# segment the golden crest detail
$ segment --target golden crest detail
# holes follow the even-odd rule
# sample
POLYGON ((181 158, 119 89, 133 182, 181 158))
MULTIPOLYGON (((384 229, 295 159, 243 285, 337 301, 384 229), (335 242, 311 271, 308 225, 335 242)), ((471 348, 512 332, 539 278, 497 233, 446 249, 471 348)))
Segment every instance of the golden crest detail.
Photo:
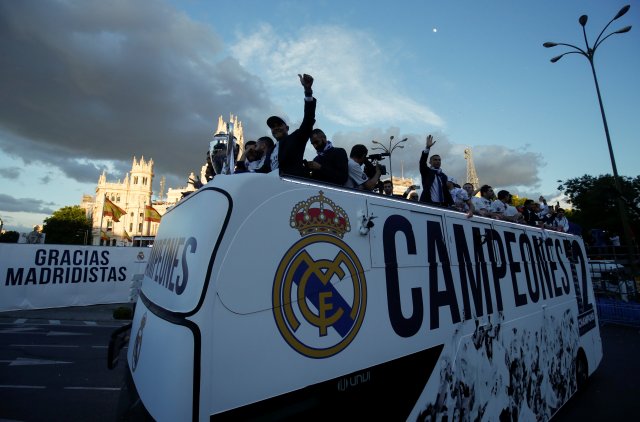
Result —
POLYGON ((324 196, 323 192, 319 190, 319 194, 311 197, 306 201, 302 201, 296 204, 291 212, 290 223, 291 227, 298 230, 301 236, 320 233, 332 234, 341 238, 350 230, 350 225, 347 213, 330 199, 324 196))

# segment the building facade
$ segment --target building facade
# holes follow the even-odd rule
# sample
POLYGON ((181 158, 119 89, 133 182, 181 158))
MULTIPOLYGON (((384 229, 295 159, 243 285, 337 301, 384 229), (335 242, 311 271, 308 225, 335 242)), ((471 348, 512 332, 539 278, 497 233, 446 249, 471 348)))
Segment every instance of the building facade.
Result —
MULTIPOLYGON (((134 156, 130 172, 125 175, 124 179, 113 182, 108 182, 105 170, 99 177, 94 196, 83 194, 81 207, 85 209, 88 218, 92 219, 92 245, 126 246, 131 244, 135 237, 143 237, 156 236, 160 222, 145 221, 145 206, 152 206, 160 215, 164 215, 167 209, 179 202, 184 196, 196 190, 193 182, 199 178, 202 183, 206 183, 205 175, 206 163, 202 168, 198 177, 192 171, 187 180, 186 186, 168 189, 166 196, 162 193, 160 200, 154 200, 152 187, 154 175, 152 159, 146 160, 142 156, 139 160, 134 156), (111 216, 103 216, 104 206, 107 198, 125 212, 116 222, 111 216)), ((229 122, 233 124, 236 141, 243 148, 244 140, 242 125, 237 116, 231 115, 229 122)), ((226 135, 227 122, 220 116, 213 136, 214 140, 224 139, 226 135)))

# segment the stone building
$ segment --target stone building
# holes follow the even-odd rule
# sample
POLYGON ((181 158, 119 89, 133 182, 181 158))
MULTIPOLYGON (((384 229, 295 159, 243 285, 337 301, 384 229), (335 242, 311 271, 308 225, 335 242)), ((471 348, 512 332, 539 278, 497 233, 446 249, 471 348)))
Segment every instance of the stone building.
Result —
MULTIPOLYGON (((128 241, 127 237, 140 236, 152 236, 156 234, 159 223, 144 221, 145 206, 152 205, 153 159, 146 161, 142 156, 139 161, 134 156, 131 171, 125 175, 124 179, 116 182, 108 182, 105 171, 100 175, 96 189, 95 198, 84 194, 82 206, 87 212, 88 217, 93 220, 92 235, 94 245, 108 244, 113 246, 126 244, 128 241), (112 217, 103 216, 105 197, 126 212, 120 217, 118 222, 114 221, 112 217), (105 234, 108 240, 104 239, 105 234)), ((166 206, 164 210, 157 209, 161 214, 166 210, 166 206)))
MULTIPOLYGON (((184 195, 196 190, 192 181, 199 179, 206 184, 204 176, 206 168, 206 162, 198 176, 191 172, 188 178, 186 186, 175 188, 169 188, 165 196, 163 191, 160 200, 154 200, 152 187, 154 175, 152 159, 146 160, 142 156, 139 160, 133 157, 131 171, 126 174, 123 180, 112 182, 107 181, 107 175, 105 171, 99 176, 98 183, 96 187, 95 196, 83 195, 81 207, 85 209, 88 217, 93 221, 92 234, 92 245, 105 245, 120 246, 129 245, 135 237, 155 236, 159 226, 158 222, 145 221, 145 206, 151 205, 160 215, 164 215, 167 209, 181 200, 184 195), (106 197, 125 212, 116 223, 112 217, 102 215, 106 197)), ((234 136, 240 147, 244 147, 244 140, 242 124, 235 115, 230 115, 230 122, 234 127, 234 136)), ((215 142, 226 138, 227 124, 220 115, 213 138, 215 142)))

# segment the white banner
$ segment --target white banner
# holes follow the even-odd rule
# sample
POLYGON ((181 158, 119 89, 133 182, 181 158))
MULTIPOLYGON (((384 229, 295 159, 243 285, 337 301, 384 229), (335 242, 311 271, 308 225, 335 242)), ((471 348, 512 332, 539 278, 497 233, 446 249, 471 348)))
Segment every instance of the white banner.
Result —
POLYGON ((60 307, 129 302, 131 284, 142 279, 148 257, 151 252, 150 248, 22 244, 0 244, 0 311, 53 308, 60 307))

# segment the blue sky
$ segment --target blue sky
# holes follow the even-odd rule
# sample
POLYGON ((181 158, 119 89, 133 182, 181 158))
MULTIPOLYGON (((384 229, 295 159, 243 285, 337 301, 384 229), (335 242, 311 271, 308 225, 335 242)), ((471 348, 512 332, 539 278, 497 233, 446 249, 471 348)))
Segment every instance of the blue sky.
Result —
MULTIPOLYGON (((318 100, 317 123, 336 144, 348 149, 357 142, 373 147, 371 139, 387 143, 390 136, 410 139, 392 155, 394 175, 417 176, 417 162, 427 134, 432 133, 446 173, 462 181, 467 176, 463 150, 471 146, 480 181, 524 197, 558 199, 557 180, 612 172, 591 70, 585 57, 573 54, 552 65, 549 59, 567 50, 560 47, 545 49, 541 44, 547 40, 585 46, 578 16, 588 14, 587 35, 591 44, 618 10, 630 2, 630 11, 610 26, 610 31, 632 24, 631 32, 610 37, 596 52, 595 61, 619 173, 625 176, 637 177, 640 82, 640 5, 627 1, 582 0, 521 2, 515 1, 231 1, 20 1, 0 0, 0 177, 0 215, 7 230, 25 231, 62 206, 79 204, 84 193, 93 194, 99 175, 106 169, 109 182, 125 177, 134 155, 155 160, 155 192, 162 175, 171 187, 183 186, 190 171, 198 171, 219 116, 239 115, 247 140, 270 134, 264 120, 273 113, 285 116, 293 129, 302 119, 302 91, 296 74, 309 73, 315 77, 314 94, 318 100)), ((306 158, 314 157, 309 145, 306 158)))

